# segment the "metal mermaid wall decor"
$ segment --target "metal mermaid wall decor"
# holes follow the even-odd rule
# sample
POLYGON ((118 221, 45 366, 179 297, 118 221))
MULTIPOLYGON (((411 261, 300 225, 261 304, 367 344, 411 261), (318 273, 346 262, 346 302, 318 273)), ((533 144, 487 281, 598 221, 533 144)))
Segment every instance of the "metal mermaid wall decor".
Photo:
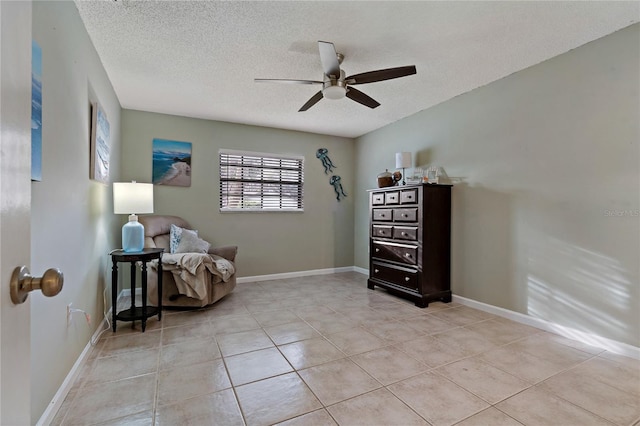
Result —
POLYGON ((323 164, 325 174, 326 174, 333 171, 332 169, 337 167, 333 164, 331 160, 328 156, 328 150, 325 148, 319 148, 316 153, 316 157, 321 160, 322 166, 323 164))
POLYGON ((334 192, 335 190, 337 200, 340 201, 340 195, 344 196, 345 197, 347 196, 344 191, 341 182, 341 177, 337 175, 332 175, 330 179, 330 183, 334 188, 334 192))
MULTIPOLYGON (((328 155, 328 149, 324 148, 319 148, 316 153, 316 156, 321 162, 324 169, 324 173, 333 172, 333 168, 337 168, 332 162, 328 155)), ((347 196, 342 186, 341 181, 341 177, 337 175, 332 175, 329 181, 330 185, 332 185, 336 194, 336 200, 341 201, 340 196, 346 197, 347 196)))

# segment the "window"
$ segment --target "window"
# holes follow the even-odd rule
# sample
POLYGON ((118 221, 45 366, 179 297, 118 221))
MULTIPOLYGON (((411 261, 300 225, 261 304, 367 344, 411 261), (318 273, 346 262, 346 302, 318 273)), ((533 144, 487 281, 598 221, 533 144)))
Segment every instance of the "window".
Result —
POLYGON ((304 157, 228 150, 219 150, 220 187, 220 211, 303 211, 303 173, 304 157))

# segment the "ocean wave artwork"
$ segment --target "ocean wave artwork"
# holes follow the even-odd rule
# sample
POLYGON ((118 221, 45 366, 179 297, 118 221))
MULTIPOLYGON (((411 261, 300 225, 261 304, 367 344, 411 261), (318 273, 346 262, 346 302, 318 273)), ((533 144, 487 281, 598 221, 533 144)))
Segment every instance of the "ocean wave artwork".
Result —
POLYGON ((192 144, 188 142, 177 141, 164 139, 153 138, 153 152, 152 183, 158 185, 182 186, 187 187, 191 186, 191 160, 192 144))
POLYGON ((31 181, 42 181, 42 51, 38 43, 32 40, 32 91, 31 114, 31 181))
POLYGON ((109 158, 110 148, 109 144, 110 136, 110 126, 104 113, 101 108, 99 108, 97 114, 98 131, 96 139, 96 163, 95 167, 96 179, 102 181, 108 181, 109 175, 109 158))
POLYGON ((92 129, 91 152, 91 178, 103 183, 109 183, 110 147, 110 124, 104 111, 98 103, 92 103, 92 129))

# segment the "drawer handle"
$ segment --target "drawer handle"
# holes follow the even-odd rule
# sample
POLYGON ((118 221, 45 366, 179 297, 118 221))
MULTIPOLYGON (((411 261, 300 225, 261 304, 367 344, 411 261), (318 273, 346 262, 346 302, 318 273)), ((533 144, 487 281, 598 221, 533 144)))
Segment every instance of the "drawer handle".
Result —
POLYGON ((385 215, 386 214, 382 213, 381 212, 380 217, 385 217, 385 215))
POLYGON ((409 282, 410 281, 410 277, 405 277, 405 282, 409 282))
POLYGON ((412 197, 413 196, 409 195, 408 194, 407 199, 412 199, 412 197))
POLYGON ((379 234, 382 235, 386 234, 385 233, 385 231, 381 229, 380 231, 379 229, 379 234))
POLYGON ((375 252, 379 252, 381 250, 379 248, 375 248, 375 252))
POLYGON ((410 253, 406 253, 405 255, 407 258, 411 258, 412 257, 410 253))
POLYGON ((374 273, 378 274, 377 273, 380 271, 378 269, 374 269, 374 273))
POLYGON ((401 235, 403 236, 407 236, 408 234, 407 233, 403 231, 402 233, 401 231, 401 235))
POLYGON ((404 217, 408 217, 408 215, 404 213, 400 216, 404 217))

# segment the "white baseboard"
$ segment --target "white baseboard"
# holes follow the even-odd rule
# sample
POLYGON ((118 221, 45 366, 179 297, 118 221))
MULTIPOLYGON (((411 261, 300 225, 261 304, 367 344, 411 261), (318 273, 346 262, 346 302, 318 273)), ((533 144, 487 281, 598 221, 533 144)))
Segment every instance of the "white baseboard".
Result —
MULTIPOLYGON (((131 289, 122 289, 117 298, 118 301, 121 297, 127 297, 131 296, 131 289)), ((142 294, 142 290, 141 287, 137 287, 135 293, 136 295, 140 295, 142 294)))
POLYGON ((624 343, 589 333, 577 330, 524 314, 494 306, 456 295, 451 298, 455 302, 523 324, 554 333, 567 338, 574 340, 618 354, 636 359, 640 359, 640 348, 624 343))
MULTIPOLYGON (((633 358, 640 359, 640 348, 610 339, 576 330, 523 314, 455 295, 452 296, 452 301, 483 311, 543 330, 552 332, 565 337, 618 354, 633 358)), ((49 405, 35 425, 40 426, 45 426, 51 423, 69 392, 79 372, 80 368, 92 349, 91 342, 99 336, 106 324, 104 317, 99 326, 68 374, 49 405)), ((236 278, 238 283, 243 283, 265 281, 279 279, 349 272, 357 272, 368 276, 370 270, 354 266, 348 267, 332 268, 276 274, 236 278)), ((117 297, 131 296, 131 289, 123 289, 117 297)), ((136 288, 136 294, 141 294, 141 288, 136 288)), ((111 308, 106 316, 110 318, 111 308)))
POLYGON ((357 272, 368 276, 369 274, 369 270, 367 269, 355 266, 353 268, 354 273, 355 272, 357 272))
MULTIPOLYGON (((640 348, 610 339, 560 325, 524 314, 480 302, 453 294, 453 301, 523 324, 547 331, 596 347, 618 354, 633 358, 640 359, 640 348)), ((318 275, 325 275, 346 272, 356 272, 369 276, 369 269, 353 266, 351 267, 332 268, 276 274, 256 276, 238 278, 236 282, 241 283, 255 282, 318 275)), ((131 295, 130 289, 123 289, 119 297, 131 295)), ((136 294, 141 294, 141 288, 136 288, 136 294)))
POLYGON ((337 273, 349 272, 353 272, 355 267, 352 266, 348 267, 332 268, 312 270, 283 273, 257 276, 241 277, 237 278, 237 283, 243 283, 265 281, 280 279, 292 278, 317 275, 325 275, 337 273))
MULTIPOLYGON (((110 318, 112 314, 112 309, 110 308, 102 319, 91 338, 65 378, 65 379, 49 404, 36 424, 36 426, 47 426, 53 421, 61 406, 71 389, 83 365, 93 348, 92 342, 97 341, 99 337, 109 325, 106 318, 110 318)), ((122 297, 131 295, 131 289, 123 289, 118 295, 116 300, 120 300, 122 297)), ((141 288, 136 288, 136 294, 141 294, 141 288)))
MULTIPOLYGON (((65 378, 58 390, 36 424, 36 426, 46 426, 51 424, 72 387, 79 373, 82 366, 93 349, 92 342, 97 341, 100 335, 108 324, 106 318, 103 318, 96 330, 80 355, 65 378)), ((108 318, 111 314, 111 309, 106 313, 108 318)))
MULTIPOLYGON (((516 322, 554 333, 573 340, 618 354, 636 359, 640 359, 640 348, 624 343, 589 333, 577 330, 524 314, 491 305, 480 302, 460 296, 454 294, 452 297, 453 301, 479 310, 512 320, 516 322)), ((353 270, 364 274, 369 275, 369 270, 354 266, 353 270)))

